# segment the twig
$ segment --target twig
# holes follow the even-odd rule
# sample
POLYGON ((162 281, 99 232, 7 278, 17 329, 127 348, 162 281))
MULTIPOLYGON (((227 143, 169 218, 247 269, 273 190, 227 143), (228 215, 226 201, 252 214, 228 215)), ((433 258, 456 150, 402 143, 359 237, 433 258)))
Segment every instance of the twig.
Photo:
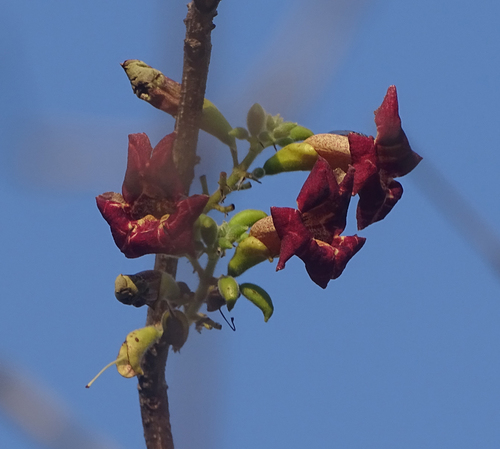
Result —
MULTIPOLYGON (((185 192, 187 195, 194 176, 194 167, 197 162, 196 149, 211 52, 211 32, 214 27, 212 20, 217 14, 216 10, 219 0, 196 0, 188 5, 188 13, 185 20, 186 32, 181 97, 176 123, 177 137, 174 147, 174 162, 184 183, 185 192)), ((169 346, 162 338, 147 353, 142 367, 145 375, 139 376, 139 393, 141 413, 147 449, 174 449, 171 429, 165 372, 169 346)), ((164 255, 157 255, 155 261, 155 269, 165 271, 175 277, 177 265, 177 260, 164 255)), ((146 325, 158 324, 166 306, 165 302, 158 301, 159 306, 154 310, 149 308, 146 325)))

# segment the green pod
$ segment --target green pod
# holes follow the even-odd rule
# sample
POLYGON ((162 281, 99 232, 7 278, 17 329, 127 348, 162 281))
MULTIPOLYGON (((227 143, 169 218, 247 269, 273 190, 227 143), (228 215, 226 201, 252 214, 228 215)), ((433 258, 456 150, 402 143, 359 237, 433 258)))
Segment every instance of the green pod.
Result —
POLYGON ((234 242, 239 240, 242 235, 243 234, 248 230, 249 226, 243 225, 234 225, 230 227, 229 227, 226 234, 226 237, 229 241, 234 242))
POLYGON ((310 130, 302 126, 298 125, 292 129, 291 130, 289 136, 295 141, 301 141, 306 139, 314 135, 314 133, 310 130))
POLYGON ((213 103, 206 99, 204 101, 200 127, 204 131, 212 135, 233 149, 237 149, 235 137, 229 134, 233 128, 222 114, 213 103))
POLYGON ((268 293, 261 287, 251 283, 242 283, 240 287, 241 294, 248 299, 260 309, 263 313, 265 322, 267 322, 272 315, 274 310, 273 304, 271 299, 268 293))
POLYGON ((216 222, 210 217, 204 214, 201 214, 197 221, 198 221, 199 229, 201 237, 203 241, 206 245, 210 247, 216 242, 218 234, 218 226, 216 222))
POLYGON ((276 140, 275 144, 281 147, 284 147, 290 144, 296 142, 290 137, 284 137, 277 140, 276 140))
POLYGON ((230 249, 234 248, 233 247, 233 242, 231 242, 228 238, 224 237, 222 237, 218 239, 218 247, 223 250, 230 249))
POLYGON ((266 213, 260 210, 251 209, 247 209, 239 212, 234 215, 228 223, 229 227, 234 227, 240 225, 251 227, 255 223, 261 219, 266 217, 267 215, 266 213))
POLYGON ((228 310, 231 311, 240 295, 240 291, 239 286, 235 279, 230 276, 222 276, 218 281, 217 287, 221 296, 225 299, 228 310))
POLYGON ((265 111, 260 104, 256 103, 249 109, 247 116, 247 128, 251 135, 252 136, 257 137, 261 132, 265 130, 265 127, 267 115, 265 111))
POLYGON ((241 241, 237 247, 233 256, 228 265, 228 275, 231 276, 237 277, 250 268, 270 258, 271 257, 269 249, 259 240, 252 236, 249 237, 241 241))
POLYGON ((283 172, 305 170, 311 170, 313 167, 318 157, 318 153, 315 151, 314 147, 306 143, 293 143, 284 147, 277 152, 269 159, 265 163, 263 167, 267 175, 277 174, 283 172))

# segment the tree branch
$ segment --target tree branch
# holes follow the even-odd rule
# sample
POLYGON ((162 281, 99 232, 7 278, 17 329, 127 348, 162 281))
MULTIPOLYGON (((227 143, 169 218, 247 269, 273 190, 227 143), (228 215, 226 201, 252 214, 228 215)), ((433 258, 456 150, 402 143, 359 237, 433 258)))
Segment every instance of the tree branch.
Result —
POLYGON ((186 35, 184 43, 184 63, 181 87, 181 98, 176 125, 177 137, 173 151, 175 164, 184 182, 186 195, 194 177, 194 167, 197 162, 196 149, 206 87, 211 51, 211 32, 215 26, 212 21, 217 14, 216 7, 219 1, 209 0, 200 0, 196 2, 203 10, 197 8, 194 2, 189 3, 187 16, 185 20, 186 28, 186 35))
MULTIPOLYGON (((196 149, 207 80, 211 49, 211 32, 214 27, 212 20, 217 14, 216 10, 219 0, 196 0, 188 4, 188 12, 185 20, 186 28, 186 35, 184 49, 184 60, 181 95, 176 124, 177 138, 173 150, 174 162, 183 181, 186 195, 188 194, 194 175, 194 167, 197 162, 196 149)), ((142 367, 145 375, 140 376, 138 385, 141 413, 147 449, 174 449, 171 429, 165 370, 169 347, 164 337, 147 352, 142 367)), ((178 260, 164 255, 157 255, 155 261, 155 269, 165 271, 175 277, 178 260)), ((167 306, 164 301, 158 301, 158 308, 149 308, 146 325, 158 324, 167 306)))

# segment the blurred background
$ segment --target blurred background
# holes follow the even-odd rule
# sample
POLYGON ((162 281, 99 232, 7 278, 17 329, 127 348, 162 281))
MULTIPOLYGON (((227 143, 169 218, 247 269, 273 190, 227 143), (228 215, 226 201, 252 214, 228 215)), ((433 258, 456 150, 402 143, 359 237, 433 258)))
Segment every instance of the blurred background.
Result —
MULTIPOLYGON (((193 332, 181 353, 169 356, 168 379, 174 437, 177 448, 301 448, 305 447, 376 448, 498 448, 500 444, 500 319, 498 245, 500 151, 498 147, 500 42, 499 2, 362 0, 262 1, 238 2, 223 0, 217 17, 207 95, 226 115, 234 126, 244 125, 247 109, 255 102, 319 133, 344 128, 374 135, 373 111, 379 106, 389 85, 397 85, 404 128, 414 149, 425 158, 416 170, 401 180, 406 193, 387 219, 360 232, 368 241, 343 274, 324 291, 310 281, 299 258, 290 259, 285 270, 275 274, 274 264, 262 264, 241 276, 242 281, 257 282, 272 295, 276 314, 265 324, 260 311, 242 298, 232 312, 237 330, 193 332)), ((114 359, 127 332, 144 325, 145 310, 124 307, 113 298, 114 279, 119 273, 130 274, 153 267, 153 256, 127 261, 114 245, 108 227, 96 209, 94 196, 106 191, 120 191, 125 169, 128 133, 147 132, 154 144, 173 129, 174 120, 135 97, 119 63, 127 59, 141 59, 178 81, 181 75, 186 1, 34 1, 5 2, 0 20, 2 86, 0 176, 2 311, 0 315, 0 440, 2 447, 17 449, 128 449, 144 447, 135 380, 122 379, 112 367, 87 391, 84 386, 102 366, 114 359)), ((265 178, 263 184, 230 197, 239 209, 294 205, 306 172, 265 178)), ((231 167, 228 150, 208 135, 200 136, 199 153, 204 160, 197 169, 215 187, 218 171, 231 167)), ((187 263, 180 262, 180 277, 195 285, 187 263)), ((356 232, 352 214, 345 234, 356 232)), ((272 149, 256 162, 262 164, 272 149)))

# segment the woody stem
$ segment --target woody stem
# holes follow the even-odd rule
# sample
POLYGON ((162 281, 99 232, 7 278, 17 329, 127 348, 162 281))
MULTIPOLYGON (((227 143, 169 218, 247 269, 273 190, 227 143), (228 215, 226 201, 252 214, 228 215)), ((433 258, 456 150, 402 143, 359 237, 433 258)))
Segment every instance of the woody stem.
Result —
MULTIPOLYGON (((219 0, 196 0, 188 4, 188 12, 185 20, 186 28, 186 35, 184 49, 184 61, 181 96, 176 124, 177 137, 173 151, 175 165, 184 184, 185 195, 188 194, 194 175, 194 167, 197 162, 196 148, 204 98, 211 50, 211 32, 214 27, 213 22, 219 0)), ((144 358, 143 367, 144 375, 139 376, 139 394, 141 413, 145 439, 147 449, 174 449, 171 429, 165 370, 169 347, 162 337, 149 351, 144 358)), ((177 265, 177 260, 164 255, 157 255, 155 261, 155 269, 167 272, 175 277, 177 265)), ((157 304, 164 304, 148 310, 146 325, 159 324, 166 305, 166 301, 157 301, 157 304)))

